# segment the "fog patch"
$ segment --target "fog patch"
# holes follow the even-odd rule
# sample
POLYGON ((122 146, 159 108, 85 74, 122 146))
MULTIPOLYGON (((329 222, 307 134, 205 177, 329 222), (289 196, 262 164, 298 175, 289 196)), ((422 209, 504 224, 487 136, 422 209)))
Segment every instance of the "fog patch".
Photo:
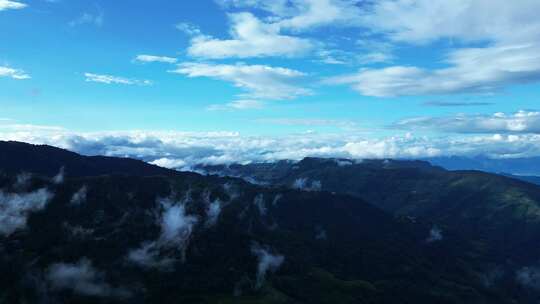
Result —
POLYGON ((52 178, 52 182, 55 184, 62 184, 64 182, 65 176, 65 168, 63 167, 61 167, 57 175, 56 175, 52 178))
POLYGON ((284 261, 284 256, 275 253, 271 253, 269 249, 258 244, 254 244, 251 248, 252 254, 256 256, 258 261, 257 272, 256 289, 260 288, 264 284, 267 273, 272 273, 278 270, 284 261))
POLYGON ((274 198, 272 202, 272 206, 277 206, 277 205, 282 198, 284 196, 281 194, 277 194, 274 198))
POLYGON ((6 193, 0 190, 0 234, 8 236, 15 232, 17 230, 24 229, 26 226, 28 217, 32 211, 33 212, 43 210, 53 196, 53 195, 46 187, 32 192, 24 193, 6 193))
POLYGON ((256 177, 246 176, 235 176, 239 178, 240 178, 249 183, 255 185, 264 186, 268 186, 269 184, 268 182, 260 181, 255 178, 256 177))
POLYGON ((340 167, 343 167, 352 165, 355 163, 351 160, 345 159, 334 159, 335 163, 340 167))
POLYGON ((75 226, 70 225, 69 223, 65 222, 63 225, 64 227, 69 233, 72 238, 80 239, 84 239, 92 235, 95 229, 85 228, 79 225, 75 226))
POLYGON ((73 195, 70 201, 71 204, 74 205, 80 205, 86 202, 88 189, 86 185, 84 185, 75 193, 73 195))
POLYGON ((293 183, 292 188, 305 191, 320 191, 322 188, 322 184, 320 181, 316 180, 311 181, 307 178, 297 178, 293 183))
POLYGON ((31 178, 32 178, 32 174, 30 173, 22 172, 16 176, 16 180, 14 184, 14 188, 17 190, 22 191, 24 191, 29 187, 31 178))
POLYGON ((173 265, 176 260, 172 258, 160 256, 160 249, 158 243, 154 241, 155 242, 147 242, 143 243, 141 247, 137 249, 131 250, 128 254, 128 260, 140 266, 147 268, 154 268, 159 269, 165 271, 169 269, 173 265))
POLYGON ((497 267, 482 275, 481 279, 484 286, 490 288, 494 286, 497 282, 503 278, 504 274, 504 270, 499 267, 497 267))
POLYGON ((232 183, 228 182, 228 183, 223 184, 223 188, 225 192, 226 192, 230 199, 230 200, 234 200, 241 196, 237 186, 232 183))
POLYGON ((321 227, 317 227, 315 233, 316 231, 315 239, 320 240, 327 240, 327 234, 326 230, 321 227))
MULTIPOLYGON (((160 254, 162 250, 174 250, 180 252, 182 261, 185 261, 185 255, 194 227, 198 222, 198 217, 186 214, 185 203, 190 200, 188 194, 185 199, 179 202, 176 202, 168 198, 158 200, 160 212, 158 222, 161 231, 158 240, 143 243, 141 248, 131 251, 128 255, 128 259, 133 262, 142 266, 149 267, 163 266, 163 261, 159 261, 160 254)), ((169 257, 164 260, 170 260, 169 257)), ((164 264, 170 264, 169 262, 164 264)))
POLYGON ((214 226, 217 222, 221 213, 222 209, 221 202, 218 198, 212 202, 208 202, 206 209, 206 219, 205 226, 208 227, 214 226))
POLYGON ((264 196, 263 194, 257 194, 259 195, 255 196, 253 203, 257 208, 258 211, 261 216, 265 216, 267 213, 267 209, 265 205, 264 196))
POLYGON ((430 243, 440 241, 443 239, 442 230, 439 228, 435 226, 430 230, 428 238, 427 237, 426 242, 430 243))
POLYGON ((131 294, 127 290, 120 288, 114 288, 106 282, 104 273, 94 268, 90 260, 83 258, 74 264, 58 263, 51 265, 48 269, 46 275, 47 280, 52 288, 58 290, 71 290, 76 294, 84 296, 103 297, 127 297, 131 294))
POLYGON ((524 267, 522 268, 516 272, 516 281, 523 286, 526 287, 535 289, 540 290, 540 268, 536 267, 524 267))

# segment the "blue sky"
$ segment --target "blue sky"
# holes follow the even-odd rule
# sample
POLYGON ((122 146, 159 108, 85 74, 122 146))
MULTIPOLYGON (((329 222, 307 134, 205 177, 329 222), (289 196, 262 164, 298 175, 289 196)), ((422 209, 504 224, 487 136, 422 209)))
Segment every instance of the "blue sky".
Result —
MULTIPOLYGON (((234 138, 285 140, 303 134, 317 142, 325 138, 334 152, 327 154, 342 156, 421 157, 427 154, 482 153, 472 144, 456 149, 455 142, 492 142, 494 137, 502 139, 485 152, 503 157, 534 155, 539 151, 540 114, 538 110, 540 68, 540 23, 535 12, 540 11, 540 2, 531 0, 504 1, 456 0, 435 2, 426 0, 277 0, 123 1, 41 0, 0 0, 0 65, 0 134, 2 138, 54 144, 86 152, 65 138, 76 137, 105 145, 103 138, 123 138, 135 146, 144 138, 154 138, 162 144, 176 140, 162 134, 174 134, 180 138, 188 134, 234 134, 234 138), (379 153, 346 149, 366 141, 373 143, 392 142, 379 153)), ((309 144, 301 154, 280 154, 267 158, 326 154, 323 146, 309 144)), ((214 148, 219 145, 209 140, 205 147, 214 148)), ((190 146, 192 141, 185 139, 179 145, 190 146)), ((114 154, 112 147, 99 152, 114 154)), ((129 157, 133 153, 120 148, 129 157)))

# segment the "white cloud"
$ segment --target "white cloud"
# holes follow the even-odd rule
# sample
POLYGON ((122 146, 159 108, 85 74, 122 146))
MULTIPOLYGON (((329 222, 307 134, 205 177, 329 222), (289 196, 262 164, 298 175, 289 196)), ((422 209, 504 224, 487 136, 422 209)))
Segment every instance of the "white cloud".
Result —
POLYGON ((365 9, 362 22, 373 30, 385 33, 393 40, 416 43, 423 43, 445 38, 458 39, 462 41, 479 41, 532 42, 540 38, 540 22, 535 13, 540 10, 540 2, 533 0, 508 1, 504 0, 457 0, 453 1, 407 0, 381 0, 372 2, 371 6, 365 9))
POLYGON ((221 164, 275 161, 285 159, 298 160, 308 156, 360 159, 373 158, 419 158, 439 156, 474 156, 481 155, 493 158, 506 158, 540 156, 540 134, 523 133, 509 134, 458 134, 450 136, 416 136, 412 134, 400 132, 393 136, 371 137, 354 132, 320 133, 305 133, 276 136, 247 136, 234 132, 203 132, 153 131, 103 132, 75 132, 63 129, 59 130, 53 128, 24 131, 0 130, 0 139, 54 145, 87 155, 102 155, 124 157, 131 157, 173 168, 189 170, 197 164, 221 164))
POLYGON ((0 66, 0 77, 7 77, 19 80, 22 80, 31 78, 29 75, 22 70, 16 69, 11 68, 3 66, 0 66))
POLYGON ((439 241, 443 240, 443 236, 442 231, 441 229, 435 226, 430 230, 428 238, 427 237, 426 242, 430 243, 439 241))
POLYGON ((148 85, 152 85, 152 81, 148 80, 142 80, 132 79, 121 77, 116 76, 99 74, 89 73, 85 73, 86 81, 89 82, 95 82, 107 84, 113 84, 136 85, 141 85, 145 86, 148 85))
POLYGON ((293 183, 291 186, 294 189, 302 190, 307 191, 320 191, 322 188, 322 184, 320 181, 316 180, 310 180, 307 178, 297 178, 293 183))
POLYGON ((530 111, 520 111, 512 114, 498 113, 491 115, 459 115, 447 117, 419 117, 402 120, 392 125, 395 127, 411 130, 420 128, 425 129, 435 130, 460 133, 540 133, 540 112, 530 111))
POLYGON ((53 194, 44 188, 28 193, 6 193, 0 189, 0 234, 6 235, 8 236, 18 230, 23 229, 26 227, 28 217, 30 213, 44 209, 46 205, 50 200, 52 198, 53 194))
POLYGON ((53 183, 58 185, 63 183, 65 178, 65 168, 63 167, 62 166, 59 170, 58 174, 54 176, 51 180, 53 183))
POLYGON ((540 43, 505 46, 495 46, 483 48, 465 48, 454 51, 449 54, 446 61, 450 67, 446 68, 430 70, 412 66, 393 66, 380 69, 362 69, 356 74, 334 77, 328 80, 329 83, 340 84, 349 84, 361 94, 369 96, 386 97, 410 95, 424 95, 470 93, 491 93, 496 92, 511 84, 519 84, 540 81, 540 43))
POLYGON ((78 191, 74 193, 72 197, 71 196, 70 204, 77 206, 78 206, 86 202, 87 198, 88 188, 86 185, 83 185, 78 191))
POLYGON ((95 269, 92 264, 88 259, 84 258, 74 264, 62 263, 57 263, 50 266, 46 274, 46 278, 53 288, 59 290, 71 290, 77 294, 86 296, 103 297, 127 297, 131 294, 124 289, 118 288, 114 288, 105 282, 105 274, 95 269))
POLYGON ((306 30, 321 26, 330 25, 334 26, 341 25, 351 26, 359 24, 360 8, 356 5, 362 1, 346 0, 294 0, 292 2, 296 11, 294 16, 288 18, 286 17, 276 23, 282 28, 298 31, 306 30))
POLYGON ((0 0, 0 11, 12 9, 21 9, 26 7, 28 6, 24 3, 14 1, 6 0, 0 0))
POLYGON ((198 63, 186 62, 178 65, 178 69, 171 72, 185 75, 189 77, 208 77, 234 83, 233 85, 247 92, 240 97, 281 100, 284 99, 292 99, 297 97, 312 94, 311 90, 304 88, 297 83, 306 76, 304 73, 294 70, 285 68, 262 65, 248 65, 240 63, 234 65, 218 64, 198 63))
POLYGON ((178 59, 170 57, 163 56, 145 55, 137 55, 137 57, 135 57, 135 61, 146 63, 151 62, 174 63, 175 63, 179 60, 178 59))
POLYGON ((259 288, 264 284, 265 279, 268 272, 273 272, 277 271, 284 261, 285 259, 283 255, 276 254, 271 252, 268 248, 261 246, 257 244, 254 244, 251 249, 252 254, 256 256, 258 260, 257 273, 257 278, 256 287, 259 288))
POLYGON ((191 45, 188 49, 188 54, 195 57, 217 59, 233 57, 240 58, 278 56, 294 57, 307 53, 314 47, 310 40, 280 34, 279 27, 271 24, 264 23, 250 13, 237 13, 229 15, 232 23, 230 33, 232 39, 226 39, 224 40, 205 35, 197 35, 192 38, 191 45))
POLYGON ((103 25, 104 21, 104 16, 103 12, 100 12, 96 14, 87 13, 85 12, 79 17, 69 22, 69 25, 72 27, 88 24, 94 25, 100 27, 103 25))
POLYGON ((161 230, 159 238, 155 241, 147 242, 143 243, 140 248, 130 251, 128 255, 129 260, 143 267, 160 268, 165 270, 171 266, 175 259, 170 257, 160 257, 161 249, 173 249, 178 250, 181 254, 182 261, 185 260, 185 254, 195 225, 199 219, 195 216, 186 214, 185 203, 191 198, 187 195, 184 201, 176 202, 168 198, 158 200, 160 215, 158 220, 161 230))
POLYGON ((358 26, 360 21, 361 10, 358 5, 362 2, 358 0, 279 0, 275 1, 253 0, 220 0, 218 2, 230 7, 249 8, 256 8, 264 10, 272 14, 271 23, 283 30, 303 31, 326 25, 337 26, 358 26))
POLYGON ((205 224, 206 227, 211 227, 215 225, 219 219, 219 217, 222 211, 222 204, 220 200, 216 198, 216 200, 212 202, 208 201, 205 203, 207 204, 206 209, 206 214, 207 218, 205 224))
MULTIPOLYGON (((525 0, 510 2, 502 0, 487 1, 483 0, 432 1, 426 0, 411 1, 407 0, 382 0, 374 2, 367 6, 361 18, 364 25, 374 32, 382 35, 394 41, 414 44, 434 42, 441 39, 450 39, 464 46, 455 48, 446 55, 444 68, 429 69, 418 66, 401 65, 375 69, 364 69, 355 74, 336 77, 330 80, 331 83, 350 85, 361 94, 369 96, 386 97, 410 95, 430 95, 468 93, 493 93, 501 90, 510 85, 540 81, 540 21, 533 12, 540 10, 540 2, 532 0, 525 0), (471 43, 486 46, 480 47, 470 47, 471 43)), ((362 57, 367 60, 386 61, 385 53, 373 52, 362 57)))
POLYGON ((201 30, 196 26, 190 23, 184 22, 176 24, 176 28, 182 32, 183 32, 188 35, 191 36, 201 35, 201 30))
POLYGON ((207 107, 207 110, 211 111, 226 110, 246 110, 261 109, 264 107, 264 103, 260 101, 256 100, 252 100, 246 99, 244 100, 236 100, 226 104, 214 104, 207 107))

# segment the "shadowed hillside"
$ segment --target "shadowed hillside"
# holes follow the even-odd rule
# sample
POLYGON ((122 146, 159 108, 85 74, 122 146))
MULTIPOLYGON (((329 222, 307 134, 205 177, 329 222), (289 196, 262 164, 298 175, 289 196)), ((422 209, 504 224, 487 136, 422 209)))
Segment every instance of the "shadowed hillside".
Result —
POLYGON ((523 265, 534 265, 540 261, 540 247, 536 246, 540 241, 540 187, 532 184, 503 176, 476 171, 448 171, 420 161, 368 160, 360 162, 347 160, 307 158, 297 163, 283 161, 273 164, 263 164, 220 166, 208 166, 203 169, 211 173, 242 177, 248 180, 264 184, 284 186, 311 191, 325 191, 358 197, 381 209, 398 216, 408 216, 434 222, 442 228, 454 231, 465 237, 477 240, 480 247, 487 246, 487 254, 504 263, 523 265))
POLYGON ((0 141, 0 169, 6 172, 16 173, 23 172, 30 172, 51 177, 59 174, 59 168, 63 168, 65 172, 66 176, 93 176, 109 174, 118 174, 140 176, 145 176, 160 175, 173 176, 177 172, 149 164, 141 161, 127 158, 108 157, 100 156, 87 157, 62 149, 45 145, 34 145, 18 142, 10 142, 0 141))
MULTIPOLYGON (((35 172, 31 175, 4 173, 0 176, 0 272, 0 303, 301 303, 512 303, 513 299, 525 303, 532 299, 528 289, 514 279, 503 282, 492 280, 490 263, 477 258, 479 254, 469 241, 451 233, 446 234, 444 243, 437 238, 430 223, 395 217, 354 197, 323 192, 259 187, 237 179, 177 173, 155 176, 131 176, 114 168, 113 175, 102 175, 105 170, 96 170, 100 176, 68 176, 62 181, 35 172)), ((57 163, 68 171, 71 159, 91 162, 95 159, 71 154, 69 163, 57 163)), ((33 173, 28 164, 23 171, 33 173)), ((125 159, 106 159, 123 163, 125 159)))

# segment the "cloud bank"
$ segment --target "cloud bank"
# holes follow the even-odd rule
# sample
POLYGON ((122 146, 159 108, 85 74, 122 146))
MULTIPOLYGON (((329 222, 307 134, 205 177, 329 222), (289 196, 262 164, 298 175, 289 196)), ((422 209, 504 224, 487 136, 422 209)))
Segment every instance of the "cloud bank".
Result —
MULTIPOLYGON (((278 136, 249 136, 234 132, 190 132, 166 131, 74 132, 56 127, 23 125, 23 128, 0 124, 0 139, 20 141, 38 144, 47 144, 64 148, 86 155, 100 155, 136 158, 165 167, 189 170, 198 164, 220 164, 262 162, 270 162, 283 159, 298 160, 308 156, 358 159, 377 158, 423 158, 439 156, 486 156, 492 158, 506 158, 531 157, 540 155, 540 134, 519 132, 476 134, 459 134, 443 136, 433 136, 415 135, 406 131, 397 133, 393 136, 370 137, 352 132, 330 133, 301 133, 278 136)), ((510 117, 514 114, 505 114, 510 117)))

